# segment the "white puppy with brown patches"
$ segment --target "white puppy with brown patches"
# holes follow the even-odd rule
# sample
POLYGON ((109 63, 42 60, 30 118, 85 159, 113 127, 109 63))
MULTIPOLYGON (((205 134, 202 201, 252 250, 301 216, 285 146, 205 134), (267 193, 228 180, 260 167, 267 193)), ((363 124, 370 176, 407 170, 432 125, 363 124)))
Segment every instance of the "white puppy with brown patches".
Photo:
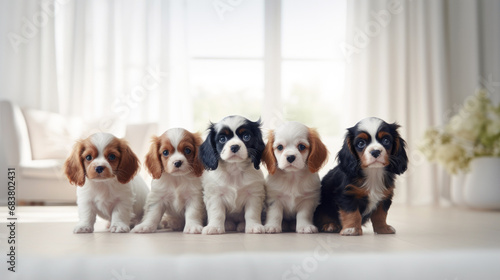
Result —
POLYGON ((291 222, 296 221, 296 233, 315 233, 319 231, 313 224, 313 214, 320 201, 320 178, 318 172, 327 160, 328 152, 316 131, 298 122, 286 122, 273 131, 269 132, 266 148, 263 154, 263 160, 269 172, 266 182, 267 199, 266 197, 267 213, 265 227, 266 233, 277 233, 282 232, 284 222, 291 222))
POLYGON ((109 231, 115 233, 124 233, 130 231, 130 227, 139 222, 142 218, 144 204, 149 190, 143 179, 136 174, 139 169, 139 161, 126 142, 108 133, 96 133, 87 138, 76 143, 71 154, 64 164, 64 171, 71 184, 77 185, 77 202, 80 222, 74 229, 74 233, 93 233, 97 214, 109 222, 109 231))
POLYGON ((145 216, 142 222, 133 229, 133 233, 150 233, 156 231, 165 212, 166 214, 167 227, 175 231, 183 231, 187 233, 198 234, 202 232, 205 215, 205 209, 203 201, 201 178, 204 168, 198 156, 199 147, 202 141, 200 135, 181 128, 174 128, 168 130, 159 137, 154 136, 149 152, 146 156, 145 165, 153 178, 151 191, 148 196, 145 208, 145 216))

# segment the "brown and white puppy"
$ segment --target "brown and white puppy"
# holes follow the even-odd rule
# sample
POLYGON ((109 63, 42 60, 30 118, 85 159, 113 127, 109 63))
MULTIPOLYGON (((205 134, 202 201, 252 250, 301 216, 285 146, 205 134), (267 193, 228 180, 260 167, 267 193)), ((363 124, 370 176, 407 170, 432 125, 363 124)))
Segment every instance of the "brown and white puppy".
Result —
POLYGON ((168 130, 159 137, 154 136, 149 152, 146 156, 145 165, 153 178, 151 191, 148 196, 145 208, 144 220, 131 231, 137 233, 147 233, 154 232, 158 227, 165 212, 167 225, 175 231, 181 231, 198 234, 202 232, 205 213, 203 201, 201 178, 204 168, 198 156, 199 147, 203 141, 198 133, 194 134, 182 128, 174 128, 168 130))
POLYGON ((362 120, 353 127, 348 128, 342 149, 338 152, 338 166, 331 170, 322 180, 322 186, 321 203, 315 213, 315 223, 321 231, 330 232, 339 232, 343 236, 362 235, 362 225, 370 219, 375 233, 380 234, 395 234, 395 229, 386 223, 387 212, 391 206, 396 175, 403 174, 407 168, 408 160, 405 148, 406 144, 398 131, 399 126, 395 123, 390 124, 378 118, 371 117, 362 120))
POLYGON ((328 154, 327 149, 320 139, 317 131, 297 122, 286 122, 273 131, 269 131, 268 140, 263 156, 263 160, 269 172, 266 182, 267 203, 267 213, 265 227, 266 233, 277 233, 282 232, 282 223, 286 221, 296 221, 296 233, 315 233, 319 231, 313 224, 313 214, 320 201, 320 177, 317 173, 327 160, 328 154))
POLYGON ((87 138, 76 143, 71 154, 64 164, 64 171, 71 184, 77 185, 77 201, 80 221, 74 229, 74 233, 93 233, 96 215, 110 222, 109 231, 119 233, 130 232, 130 226, 141 220, 146 196, 149 191, 143 179, 135 174, 139 169, 139 161, 126 142, 108 133, 96 133, 87 138))

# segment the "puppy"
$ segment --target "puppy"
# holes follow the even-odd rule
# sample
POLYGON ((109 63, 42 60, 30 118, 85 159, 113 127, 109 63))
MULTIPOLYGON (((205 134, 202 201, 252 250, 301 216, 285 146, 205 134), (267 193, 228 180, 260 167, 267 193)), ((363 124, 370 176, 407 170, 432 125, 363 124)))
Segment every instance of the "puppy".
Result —
POLYGON ((110 223, 109 231, 115 233, 124 233, 130 231, 130 226, 141 220, 146 197, 149 191, 143 179, 135 174, 139 169, 139 161, 126 142, 108 133, 96 133, 87 138, 76 143, 71 154, 64 164, 64 171, 70 183, 82 187, 77 189, 77 200, 80 222, 74 229, 74 233, 93 233, 96 214, 110 223))
POLYGON ((266 197, 267 213, 265 227, 266 233, 278 233, 282 231, 282 220, 292 221, 296 219, 296 233, 315 233, 319 231, 313 224, 313 214, 320 201, 320 178, 317 173, 327 159, 328 151, 315 130, 297 122, 286 122, 275 130, 269 132, 266 148, 263 154, 263 160, 269 172, 266 182, 266 197))
POLYGON ((259 167, 265 146, 260 128, 260 121, 254 122, 240 116, 229 116, 217 123, 210 125, 208 135, 200 148, 200 157, 207 171, 203 174, 202 180, 204 192, 204 201, 207 209, 208 219, 208 225, 203 229, 202 234, 222 234, 226 231, 243 230, 247 233, 265 233, 261 220, 262 209, 265 196, 264 181, 264 176, 259 167))
POLYGON ((395 234, 395 229, 386 223, 387 214, 392 202, 393 192, 395 185, 395 177, 406 172, 408 160, 405 148, 406 144, 398 132, 399 125, 395 123, 389 124, 380 119, 371 117, 361 121, 347 131, 342 149, 337 153, 338 165, 322 179, 321 202, 316 211, 314 220, 319 229, 326 232, 338 232, 342 235, 362 235, 362 225, 370 218, 375 234, 395 234))
POLYGON ((167 131, 159 137, 154 136, 148 153, 145 162, 146 167, 153 178, 151 189, 146 202, 144 220, 131 231, 137 233, 148 233, 156 231, 165 212, 167 215, 167 226, 176 231, 182 230, 186 233, 201 233, 205 214, 202 193, 201 176, 203 172, 203 166, 198 157, 198 151, 202 141, 200 134, 194 134, 182 128, 174 128, 167 131))

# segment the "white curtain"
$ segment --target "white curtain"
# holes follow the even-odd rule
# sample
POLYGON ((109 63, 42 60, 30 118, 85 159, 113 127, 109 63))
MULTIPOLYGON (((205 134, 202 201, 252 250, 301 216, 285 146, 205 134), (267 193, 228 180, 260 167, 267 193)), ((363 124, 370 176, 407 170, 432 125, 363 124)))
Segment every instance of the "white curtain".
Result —
POLYGON ((98 130, 112 131, 114 126, 130 123, 159 122, 161 128, 176 125, 190 125, 191 112, 178 105, 188 97, 168 93, 186 91, 185 69, 172 66, 175 59, 182 59, 183 41, 183 14, 173 12, 182 10, 183 1, 177 0, 168 1, 154 0, 143 1, 125 0, 64 0, 16 1, 0 0, 0 32, 8 35, 8 40, 1 40, 1 61, 0 65, 1 99, 9 99, 23 107, 28 107, 60 113, 66 116, 76 116, 94 124, 98 130), (174 41, 169 39, 173 36, 177 36, 174 41), (171 40, 178 43, 170 45, 171 40))
POLYGON ((57 86, 55 47, 55 35, 53 17, 50 6, 41 1, 16 1, 0 0, 0 33, 2 37, 0 41, 0 99, 8 99, 18 104, 29 107, 37 108, 49 111, 58 111, 59 105, 57 86))
MULTIPOLYGON (((439 168, 428 163, 417 148, 425 130, 429 127, 444 124, 467 96, 473 94, 478 87, 485 87, 485 81, 500 81, 500 30, 500 1, 447 1, 443 0, 431 1, 384 1, 380 0, 372 1, 356 0, 348 1, 347 34, 346 42, 341 45, 347 60, 347 93, 350 99, 351 109, 346 119, 346 124, 350 126, 366 116, 377 116, 389 122, 397 122, 402 125, 401 133, 407 141, 410 164, 408 171, 397 182, 395 201, 410 204, 437 204, 445 202, 449 196, 449 176, 439 168)), ((499 89, 490 85, 492 98, 498 101, 499 89)))

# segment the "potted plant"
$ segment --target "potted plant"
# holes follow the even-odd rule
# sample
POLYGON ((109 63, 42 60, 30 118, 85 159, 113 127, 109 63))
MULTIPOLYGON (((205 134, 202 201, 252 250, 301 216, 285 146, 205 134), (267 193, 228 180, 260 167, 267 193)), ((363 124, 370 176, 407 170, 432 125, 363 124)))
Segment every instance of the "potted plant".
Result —
POLYGON ((468 205, 475 208, 490 209, 500 209, 500 107, 493 104, 487 92, 480 89, 477 93, 467 98, 457 114, 453 116, 447 124, 440 128, 432 128, 427 130, 420 148, 429 161, 436 162, 441 165, 451 174, 465 173, 465 184, 463 188, 458 190, 463 196, 463 201, 468 205))

